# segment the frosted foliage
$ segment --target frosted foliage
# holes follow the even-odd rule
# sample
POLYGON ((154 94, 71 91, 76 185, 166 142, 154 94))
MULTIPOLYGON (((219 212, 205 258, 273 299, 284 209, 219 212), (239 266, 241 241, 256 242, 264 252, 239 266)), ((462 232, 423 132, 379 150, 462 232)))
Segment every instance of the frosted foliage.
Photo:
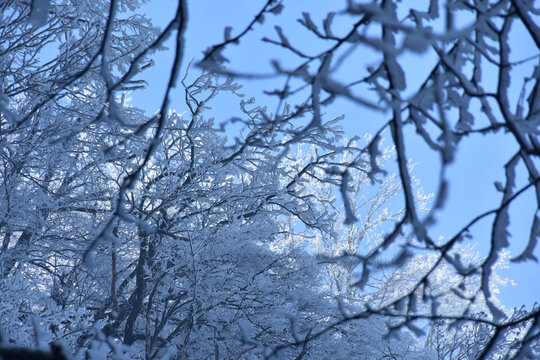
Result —
MULTIPOLYGON (((476 338, 482 345, 463 356, 483 358, 536 358, 538 346, 540 315, 537 305, 514 316, 497 301, 497 287, 506 283, 496 274, 502 263, 537 262, 538 227, 537 210, 540 206, 538 113, 540 109, 538 57, 540 45, 539 10, 535 1, 383 1, 372 2, 350 1, 320 5, 310 11, 284 2, 277 20, 268 21, 272 0, 263 6, 253 22, 207 50, 199 66, 226 74, 255 80, 268 73, 255 67, 245 69, 233 61, 236 45, 252 46, 247 34, 258 33, 264 45, 252 58, 254 63, 269 62, 281 84, 272 83, 266 93, 276 97, 277 104, 311 108, 312 115, 295 129, 295 134, 302 134, 320 126, 324 114, 345 111, 354 118, 355 130, 373 129, 374 137, 360 147, 354 161, 332 158, 332 166, 312 172, 314 182, 328 176, 339 191, 332 192, 341 208, 340 218, 346 226, 336 225, 320 234, 297 233, 286 245, 307 243, 319 252, 329 279, 326 283, 332 293, 357 299, 366 309, 343 318, 347 321, 374 313, 383 314, 395 320, 392 328, 405 328, 420 334, 420 319, 452 323, 457 328, 466 323, 459 336, 447 337, 445 341, 462 341, 471 330, 482 328, 482 336, 476 338), (445 207, 452 204, 451 164, 456 169, 480 155, 492 153, 483 146, 488 139, 510 153, 501 163, 498 171, 462 173, 459 178, 466 177, 464 193, 473 193, 474 184, 495 184, 490 200, 475 205, 474 215, 459 221, 448 221, 445 207), (426 207, 426 196, 419 194, 409 156, 412 152, 425 153, 432 169, 433 203, 426 207), (393 182, 402 205, 395 208, 374 205, 377 201, 355 202, 355 192, 365 186, 365 176, 379 189, 390 189, 393 182), (393 166, 383 167, 375 160, 383 154, 381 139, 386 132, 394 149, 393 166), (474 261, 467 252, 475 242, 482 242, 488 248, 474 261), (440 227, 451 227, 448 237, 438 241, 440 227), (529 230, 529 236, 511 233, 518 225, 529 230), (388 279, 397 283, 386 290, 388 279), (292 26, 292 18, 298 19, 299 27, 292 26), (518 245, 521 238, 527 239, 525 246, 518 245), (487 222, 492 229, 482 229, 487 222), (486 311, 480 317, 475 311, 486 311)), ((303 196, 315 196, 310 190, 303 196)))
MULTIPOLYGON (((146 137, 127 138, 123 145, 106 152, 99 166, 86 155, 80 158, 85 166, 74 175, 58 173, 51 177, 49 191, 77 194, 82 204, 58 202, 43 192, 33 196, 47 202, 47 216, 35 209, 36 224, 32 227, 32 237, 40 236, 44 239, 27 245, 28 257, 6 269, 0 285, 13 302, 3 304, 1 310, 7 341, 31 347, 34 337, 32 318, 38 319, 45 343, 60 340, 68 352, 94 358, 158 358, 170 353, 206 359, 219 354, 225 357, 297 356, 300 352, 312 358, 361 356, 382 356, 387 352, 397 352, 412 359, 424 353, 406 333, 406 341, 385 341, 386 325, 382 319, 367 319, 325 331, 327 325, 341 317, 335 302, 323 286, 325 276, 313 257, 299 246, 283 246, 296 236, 294 231, 282 231, 283 219, 329 233, 335 220, 332 214, 331 198, 304 198, 302 191, 290 192, 291 182, 303 183, 305 163, 286 160, 276 168, 275 158, 281 150, 277 147, 274 153, 252 146, 235 155, 235 149, 224 149, 225 139, 199 112, 194 110, 182 116, 170 111, 167 129, 133 187, 126 190, 125 214, 107 223, 122 174, 136 167, 130 155, 144 150, 146 137), (325 334, 305 347, 288 348, 283 345, 318 331, 325 334), (90 247, 87 261, 76 255, 90 247), (65 176, 72 176, 73 187, 66 183, 65 176), (373 339, 364 338, 369 331, 373 339), (9 284, 17 280, 18 287, 9 284)), ((205 90, 197 94, 200 108, 212 98, 214 89, 236 91, 236 84, 203 73, 188 90, 204 84, 205 90)), ((75 149, 93 143, 102 144, 110 135, 106 126, 81 130, 71 146, 75 149)), ((55 152, 61 163, 72 157, 69 146, 55 152)), ((331 197, 332 182, 317 187, 331 197)), ((317 139, 317 135, 309 135, 304 146, 317 139)), ((330 123, 325 131, 339 133, 330 123)), ((18 241, 24 234, 24 230, 17 230, 18 241)), ((126 113, 138 114, 135 109, 127 108, 126 113)))
MULTIPOLYGON (((379 359, 538 359, 540 311, 537 306, 508 310, 498 300, 500 288, 512 284, 499 271, 518 262, 537 261, 539 219, 536 205, 526 243, 519 254, 510 253, 517 206, 522 198, 540 204, 538 117, 540 106, 538 54, 540 34, 534 2, 525 0, 420 2, 369 1, 319 2, 314 13, 304 7, 295 15, 293 2, 270 0, 263 2, 258 12, 223 28, 224 40, 209 47, 192 65, 184 57, 191 21, 186 0, 160 12, 167 20, 161 30, 143 13, 146 0, 4 0, 0 2, 0 357, 7 359, 379 359), (463 139, 494 134, 511 139, 515 151, 495 180, 495 208, 486 209, 443 238, 437 231, 451 190, 448 166, 459 161, 463 139), (425 192, 408 151, 414 144, 434 156, 433 195, 425 192), (150 116, 131 99, 134 92, 146 95, 151 79, 146 70, 158 63, 163 85, 150 116), (271 88, 258 101, 241 88, 244 77, 255 83, 263 78, 271 88), (250 65, 239 69, 231 52, 246 50, 248 36, 262 41, 262 47, 247 48, 250 65), (514 58, 514 31, 521 33, 535 53, 527 58, 514 58), (344 116, 355 118, 361 136, 344 132, 344 116), (410 55, 426 70, 421 79, 412 78, 410 55), (478 226, 487 224, 492 230, 478 237, 478 226), (263 74, 255 70, 268 59, 271 65, 263 74), (474 247, 480 237, 487 250, 474 247), (364 135, 367 121, 373 135, 364 135)), ((210 34, 216 24, 203 24, 210 34)), ((247 16, 240 7, 234 16, 247 16)))

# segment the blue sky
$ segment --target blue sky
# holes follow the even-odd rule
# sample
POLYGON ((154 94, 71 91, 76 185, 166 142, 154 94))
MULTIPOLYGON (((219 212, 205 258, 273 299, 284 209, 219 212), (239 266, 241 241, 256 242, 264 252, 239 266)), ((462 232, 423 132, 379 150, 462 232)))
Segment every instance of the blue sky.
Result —
MULTIPOLYGON (((450 167, 447 176, 450 183, 450 190, 447 203, 430 233, 447 237, 451 236, 473 217, 495 207, 501 196, 495 189, 494 182, 504 180, 503 166, 517 149, 516 144, 506 134, 493 134, 486 136, 472 136, 462 141, 456 160, 450 167)), ((263 44, 259 41, 263 36, 277 38, 272 28, 275 23, 281 24, 290 41, 308 52, 318 46, 296 21, 303 11, 309 11, 315 23, 320 23, 327 12, 325 8, 328 4, 339 10, 339 2, 296 0, 285 0, 285 11, 279 16, 267 19, 264 26, 257 25, 254 32, 248 34, 239 46, 232 46, 225 52, 233 69, 249 72, 271 73, 270 58, 280 58, 284 66, 296 64, 298 60, 286 51, 270 44, 263 44)), ((188 1, 189 17, 186 36, 184 70, 190 59, 199 59, 206 48, 223 40, 224 28, 231 25, 233 35, 244 28, 264 4, 265 0, 233 0, 229 1, 211 0, 188 1)), ((529 309, 536 300, 540 301, 540 266, 531 262, 523 264, 513 264, 501 274, 515 280, 518 286, 503 288, 499 297, 507 307, 526 305, 529 309)), ((151 113, 159 106, 170 70, 172 51, 156 54, 156 65, 142 76, 151 83, 147 90, 132 94, 134 106, 140 107, 151 113)), ((345 113, 343 125, 349 137, 375 132, 388 116, 371 112, 344 101, 336 101, 327 110, 328 119, 345 113)), ((413 175, 420 179, 426 192, 435 192, 439 171, 439 158, 418 141, 410 128, 407 146, 407 155, 416 164, 413 175)), ((510 250, 515 257, 522 250, 528 240, 530 225, 535 208, 534 194, 531 189, 513 205, 510 229, 512 236, 510 250)), ((429 53, 421 55, 405 53, 399 60, 404 62, 408 86, 414 90, 435 62, 429 53)), ((157 25, 163 26, 175 15, 177 0, 160 0, 151 2, 139 11, 149 15, 157 25)), ((247 97, 255 96, 260 105, 268 105, 271 110, 277 101, 262 94, 262 90, 277 88, 283 83, 275 80, 255 81, 241 80, 247 97)), ((523 59, 536 54, 537 48, 523 29, 516 28, 512 35, 512 59, 523 59)), ((217 121, 225 120, 238 110, 237 101, 224 97, 217 100, 213 112, 217 121)), ((479 242, 477 250, 485 253, 489 241, 492 218, 488 218, 471 230, 479 242)), ((185 111, 181 89, 173 94, 172 108, 179 112, 185 111)), ((357 71, 359 67, 349 63, 336 74, 338 78, 346 79, 349 71, 357 71)), ((457 25, 466 24, 468 20, 466 13, 458 13, 457 25)), ((363 59, 357 59, 367 64, 375 54, 367 49, 363 59)), ((530 74, 528 66, 534 65, 534 61, 523 64, 523 76, 530 74)), ((340 28, 347 30, 348 23, 335 24, 337 33, 340 28)), ((512 84, 511 94, 519 94, 518 84, 512 84)), ((518 184, 524 180, 522 173, 518 178, 518 184)), ((540 259, 540 249, 536 249, 536 254, 540 259)), ((200 71, 193 68, 192 73, 196 74, 200 71)))

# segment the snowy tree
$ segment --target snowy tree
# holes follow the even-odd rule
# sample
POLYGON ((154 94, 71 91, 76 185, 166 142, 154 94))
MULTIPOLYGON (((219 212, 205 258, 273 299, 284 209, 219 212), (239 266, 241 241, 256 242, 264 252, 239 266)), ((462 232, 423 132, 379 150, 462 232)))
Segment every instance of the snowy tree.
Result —
MULTIPOLYGON (((305 134, 302 139, 308 146, 316 141, 321 150, 318 159, 303 158, 302 162, 280 166, 277 161, 291 138, 286 126, 274 128, 267 141, 247 145, 240 151, 225 146, 225 138, 203 111, 218 92, 239 90, 238 84, 204 73, 190 85, 185 85, 189 112, 183 115, 169 112, 167 126, 158 138, 159 143, 144 165, 138 168, 132 154, 143 153, 146 141, 155 141, 155 126, 142 136, 120 138, 121 146, 106 146, 98 166, 85 169, 86 180, 73 190, 83 200, 91 194, 95 203, 84 206, 70 200, 56 204, 49 199, 59 192, 56 187, 38 197, 49 202, 46 213, 40 213, 34 230, 35 242, 27 245, 31 258, 17 257, 11 268, 7 269, 0 285, 6 297, 2 310, 7 342, 30 346, 37 336, 40 345, 62 342, 67 351, 95 358, 109 354, 114 358, 157 358, 173 353, 181 357, 216 358, 276 356, 322 358, 332 354, 336 356, 382 356, 389 351, 411 359, 425 357, 426 351, 417 349, 410 335, 403 334, 406 340, 382 341, 386 326, 382 319, 372 318, 327 332, 317 340, 294 346, 303 333, 323 330, 331 319, 340 320, 340 314, 330 296, 322 290, 320 270, 315 260, 299 247, 286 248, 281 245, 293 234, 278 225, 285 217, 320 233, 329 234, 335 221, 330 210, 331 198, 305 196, 302 190, 292 190, 308 176, 347 148, 324 144, 325 135, 340 136, 335 122, 305 134), (121 188, 121 178, 134 169, 140 169, 140 175, 134 186, 126 190, 121 214, 108 221, 121 188), (124 148, 130 150, 130 155, 122 155, 124 148)), ((90 127, 80 131, 73 145, 60 154, 68 158, 88 144, 106 144, 110 134, 90 127)), ((268 124, 259 108, 247 101, 239 103, 250 122, 252 135, 267 131, 268 124)), ((141 114, 125 104, 124 113, 133 116, 141 114)), ((331 185, 332 179, 320 182, 319 186, 331 185)), ((16 351, 8 346, 3 354, 16 351)), ((83 159, 92 157, 82 150, 83 159)), ((57 162, 70 165, 61 158, 57 162)))
MULTIPOLYGON (((341 136, 335 122, 293 138, 295 143, 318 144, 322 158, 283 168, 279 162, 292 140, 291 123, 272 124, 265 113, 250 100, 239 103, 251 131, 244 142, 227 147, 221 132, 203 112, 218 92, 239 92, 239 85, 229 79, 221 80, 213 74, 204 74, 185 86, 188 112, 183 116, 167 110, 166 122, 159 114, 149 120, 118 92, 130 89, 125 76, 149 49, 160 47, 156 32, 145 32, 148 48, 130 49, 131 43, 141 46, 140 40, 126 41, 118 50, 131 56, 124 63, 120 56, 112 66, 105 61, 107 50, 97 56, 78 59, 75 63, 90 62, 83 72, 70 75, 68 70, 53 70, 72 58, 68 52, 81 53, 107 46, 106 40, 96 36, 91 45, 71 36, 74 29, 58 30, 52 26, 65 15, 53 12, 54 18, 36 25, 31 21, 35 10, 27 3, 6 3, 6 14, 21 20, 9 30, 21 42, 45 26, 48 32, 42 36, 59 50, 46 81, 35 79, 32 69, 41 65, 40 50, 31 46, 7 48, 5 71, 14 75, 4 77, 2 120, 3 171, 2 268, 2 355, 9 359, 28 355, 37 340, 34 356, 62 357, 57 344, 47 356, 47 343, 64 344, 65 352, 93 358, 157 358, 170 353, 197 358, 216 357, 262 356, 276 352, 324 357, 328 346, 341 349, 340 336, 300 347, 282 347, 327 321, 336 308, 320 292, 316 262, 299 248, 277 250, 275 242, 287 236, 278 225, 284 218, 294 218, 305 226, 327 234, 334 221, 328 209, 331 200, 312 198, 295 189, 314 166, 322 167, 341 150, 327 140, 341 136), (60 88, 46 88, 61 82, 64 75, 73 76, 60 88)), ((123 23, 104 6, 93 10, 130 29, 137 21, 123 23)), ((307 110, 286 108, 281 115, 295 119, 307 110)), ((387 351, 384 346, 355 350, 353 354, 387 351)), ((377 327, 381 338, 386 327, 379 320, 377 327)), ((85 9, 65 7, 75 15, 85 9)), ((91 32, 82 27, 80 37, 91 32)), ((402 353, 410 349, 395 345, 402 353)), ((86 26, 95 20, 80 21, 86 26)), ((359 329, 357 337, 367 331, 359 329)))
MULTIPOLYGON (((253 46, 248 34, 255 32, 262 35, 262 41, 276 50, 258 51, 252 64, 270 63, 275 78, 283 81, 266 92, 282 102, 300 103, 311 108, 313 117, 299 132, 321 126, 323 113, 348 103, 355 115, 362 114, 357 126, 361 129, 379 121, 372 140, 363 150, 373 159, 382 154, 380 138, 387 129, 396 153, 395 160, 404 210, 370 253, 346 253, 342 260, 357 262, 353 292, 364 292, 372 276, 390 266, 399 266, 419 252, 431 253, 434 257, 428 271, 417 277, 408 289, 392 302, 375 306, 343 317, 352 320, 373 312, 399 321, 392 326, 417 329, 424 319, 487 325, 486 346, 476 354, 480 358, 494 357, 501 335, 520 327, 514 346, 505 348, 507 356, 533 358, 538 355, 533 348, 539 337, 540 314, 537 307, 516 318, 508 317, 497 303, 492 287, 495 267, 511 243, 510 224, 526 215, 530 224, 529 241, 511 260, 511 264, 538 260, 535 251, 538 240, 538 210, 540 203, 538 123, 540 109, 538 51, 540 43, 540 30, 537 25, 539 11, 533 1, 428 1, 415 3, 388 1, 354 1, 348 0, 311 11, 306 9, 296 15, 302 29, 293 25, 287 10, 295 6, 285 1, 267 1, 247 27, 234 31, 226 29, 225 40, 208 48, 199 66, 238 78, 257 79, 268 71, 235 66, 236 44, 248 43, 253 46), (484 178, 490 174, 474 174, 492 183, 499 192, 497 205, 485 207, 453 230, 451 235, 440 241, 434 225, 444 221, 444 210, 449 201, 449 170, 467 138, 479 142, 494 133, 512 143, 513 153, 501 169, 505 180, 484 178), (440 160, 434 165, 439 169, 433 207, 425 214, 421 214, 423 198, 416 194, 409 162, 412 144, 420 144, 423 152, 431 152, 440 160), (439 307, 440 297, 429 278, 448 265, 459 279, 451 291, 471 305, 457 315, 446 315, 439 307), (478 262, 466 262, 459 252, 471 239, 476 242, 488 236, 489 248, 478 262), (472 312, 473 305, 481 296, 489 309, 485 317, 479 317, 472 312), (521 40, 530 48, 529 56, 521 57, 512 51, 521 40), (533 199, 532 212, 522 214, 520 202, 527 198, 533 199), (471 280, 479 277, 480 282, 472 294, 463 290, 471 280), (489 222, 492 229, 474 234, 481 222, 489 222), (426 69, 423 73, 415 71, 419 63, 426 69), (419 303, 431 309, 425 312, 419 303)), ((346 223, 354 222, 357 218, 350 200, 351 194, 346 185, 341 192, 346 223)), ((383 181, 386 172, 372 160, 367 175, 375 181, 383 181)), ((345 184, 350 184, 350 171, 357 162, 348 162, 339 171, 345 184)))
MULTIPOLYGON (((63 351, 85 358, 353 358, 405 359, 450 358, 533 358, 538 355, 540 309, 505 312, 497 300, 497 288, 504 280, 496 274, 510 244, 509 226, 521 199, 531 193, 540 206, 538 123, 538 50, 540 30, 536 24, 539 11, 531 1, 437 0, 411 5, 388 1, 330 3, 320 20, 308 12, 300 13, 299 26, 315 40, 306 49, 289 26, 287 1, 267 0, 242 30, 226 27, 224 41, 209 47, 197 65, 204 71, 191 82, 182 78, 188 1, 180 0, 170 22, 161 31, 137 11, 145 1, 6 0, 0 4, 0 328, 0 355, 7 359, 20 357, 67 358, 63 351), (515 141, 515 151, 504 167, 505 180, 494 184, 501 193, 498 206, 477 214, 447 237, 439 237, 435 226, 448 202, 448 170, 467 137, 498 133, 515 141), (238 79, 268 79, 275 79, 267 94, 278 102, 274 111, 243 98, 234 119, 244 126, 232 141, 220 114, 210 114, 209 104, 220 92, 242 97, 238 79), (168 83, 158 110, 152 117, 129 102, 129 92, 145 90, 144 71, 172 37, 172 66, 162 73, 168 83), (255 31, 264 32, 263 43, 291 53, 272 52, 272 74, 240 69, 226 58, 255 31), (410 152, 413 140, 438 156, 440 169, 432 206, 414 178, 410 152), (345 102, 353 105, 356 113, 381 124, 364 143, 352 134, 343 134, 333 106, 345 102), (489 248, 485 256, 471 257, 468 243, 476 224, 490 220, 489 248), (511 57, 513 31, 518 26, 536 47, 534 57, 523 59, 511 57), (412 86, 406 56, 411 53, 435 59, 424 77, 412 86), (180 104, 172 97, 173 89, 186 91, 180 104), (375 54, 364 62, 367 51, 375 54)), ((537 210, 531 217, 530 239, 522 253, 511 258, 512 262, 534 261, 539 223, 537 210)), ((253 52, 254 58, 270 52, 253 52)))

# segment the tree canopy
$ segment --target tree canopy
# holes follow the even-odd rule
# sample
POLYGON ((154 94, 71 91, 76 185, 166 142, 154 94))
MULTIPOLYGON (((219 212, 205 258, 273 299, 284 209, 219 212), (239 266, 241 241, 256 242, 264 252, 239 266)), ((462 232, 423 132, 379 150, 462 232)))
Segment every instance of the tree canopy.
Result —
MULTIPOLYGON (((532 1, 434 0, 412 4, 387 0, 328 2, 320 20, 306 8, 296 24, 311 41, 305 44, 288 21, 289 2, 285 0, 266 0, 256 14, 245 13, 246 27, 226 26, 222 43, 210 44, 190 67, 184 53, 191 1, 179 0, 168 24, 161 30, 141 10, 143 0, 55 1, 6 0, 0 3, 0 358, 87 359, 309 358, 432 359, 533 359, 540 356, 540 309, 534 303, 509 311, 498 299, 499 288, 511 283, 499 270, 523 262, 538 262, 540 179, 538 172, 540 103, 539 10, 532 1), (490 179, 499 193, 496 206, 480 211, 445 237, 438 233, 451 194, 449 172, 466 140, 499 135, 512 144, 513 152, 501 170, 505 180, 490 179), (147 91, 149 70, 163 52, 173 53, 171 68, 159 70, 167 84, 158 109, 150 117, 129 95, 147 91), (435 156, 438 171, 433 194, 424 192, 409 151, 416 145, 435 156), (236 64, 233 52, 246 46, 252 33, 257 34, 268 51, 252 51, 253 62, 270 64, 266 70, 236 64), (514 239, 509 224, 524 217, 530 226, 527 242, 517 254, 508 250, 514 239), (535 46, 532 58, 515 58, 512 54, 516 30, 535 46), (343 130, 343 116, 332 116, 344 105, 360 117, 354 134, 343 130), (237 102, 237 113, 229 119, 211 108, 222 95, 237 102), (242 83, 271 83, 262 100, 243 93, 242 83), (411 55, 427 59, 423 77, 411 79, 411 55), (523 198, 534 202, 534 212, 521 211, 523 198)), ((488 177, 492 175, 477 173, 463 176, 488 177)))

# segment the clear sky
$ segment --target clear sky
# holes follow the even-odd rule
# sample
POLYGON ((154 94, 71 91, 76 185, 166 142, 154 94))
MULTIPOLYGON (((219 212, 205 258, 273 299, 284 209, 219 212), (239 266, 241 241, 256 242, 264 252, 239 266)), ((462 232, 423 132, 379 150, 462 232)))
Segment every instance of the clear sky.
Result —
MULTIPOLYGON (((516 145, 507 134, 493 134, 486 136, 472 136, 462 141, 457 157, 448 174, 450 185, 449 198, 439 217, 439 221, 429 232, 446 237, 451 236, 476 215, 494 208, 502 195, 495 190, 494 181, 504 181, 504 165, 517 149, 516 145)), ((309 11, 315 23, 320 23, 327 12, 325 7, 329 4, 336 9, 340 8, 339 1, 305 0, 286 0, 283 13, 256 27, 238 46, 233 46, 225 52, 233 69, 263 73, 271 73, 269 62, 273 57, 291 61, 290 67, 285 60, 282 64, 290 68, 299 61, 284 50, 270 44, 261 44, 260 39, 264 36, 276 38, 272 25, 279 22, 292 43, 307 51, 319 46, 296 21, 303 11, 309 11)), ((199 59, 206 48, 223 40, 224 28, 231 25, 233 35, 244 28, 264 4, 265 0, 188 0, 189 17, 186 36, 184 70, 190 59, 199 59)), ((500 274, 514 279, 518 286, 503 288, 499 298, 506 307, 525 305, 530 308, 535 301, 540 301, 540 266, 531 262, 524 264, 513 264, 500 274)), ((169 50, 155 56, 156 65, 142 76, 150 82, 149 90, 132 94, 133 105, 153 113, 159 106, 170 70, 172 54, 169 50)), ((375 132, 388 116, 369 112, 345 101, 338 101, 327 110, 329 117, 345 114, 343 125, 349 137, 375 132)), ((531 189, 513 206, 510 230, 512 235, 510 250, 514 256, 520 253, 528 240, 530 225, 535 208, 534 195, 531 189)), ((436 189, 439 166, 439 159, 418 141, 409 141, 407 145, 407 155, 416 164, 413 175, 420 179, 425 191, 432 192, 436 189)), ((400 59, 404 64, 408 85, 414 90, 436 61, 429 53, 422 55, 404 54, 400 59)), ((175 15, 177 0, 153 0, 140 11, 152 18, 155 24, 163 26, 175 15)), ((257 81, 241 80, 247 97, 255 96, 259 105, 275 105, 276 100, 263 95, 262 90, 277 88, 283 83, 275 80, 257 81)), ((512 59, 523 59, 536 54, 537 48, 523 29, 516 28, 512 35, 512 59)), ((225 97, 218 100, 213 111, 218 122, 225 120, 238 109, 236 101, 225 97)), ((488 218, 471 230, 480 242, 477 246, 478 252, 486 251, 489 240, 492 218, 488 218)), ((184 111, 183 92, 176 92, 177 101, 173 101, 172 108, 180 112, 184 111)), ((347 71, 356 71, 351 64, 338 71, 337 76, 346 79, 347 71)), ((523 64, 524 76, 530 74, 529 67, 534 65, 534 61, 523 64)), ((362 60, 365 65, 375 53, 366 51, 362 60)), ((511 95, 517 97, 520 90, 516 84, 512 84, 511 95)), ((466 14, 459 13, 464 17, 456 19, 458 25, 467 23, 466 14)), ((341 27, 346 30, 349 24, 336 24, 336 32, 341 27)), ((522 173, 518 178, 518 185, 524 179, 522 173)), ((409 139, 414 140, 415 136, 411 131, 409 139)), ((540 248, 535 253, 540 259, 540 248)), ((196 74, 200 71, 194 68, 192 73, 196 74)))

